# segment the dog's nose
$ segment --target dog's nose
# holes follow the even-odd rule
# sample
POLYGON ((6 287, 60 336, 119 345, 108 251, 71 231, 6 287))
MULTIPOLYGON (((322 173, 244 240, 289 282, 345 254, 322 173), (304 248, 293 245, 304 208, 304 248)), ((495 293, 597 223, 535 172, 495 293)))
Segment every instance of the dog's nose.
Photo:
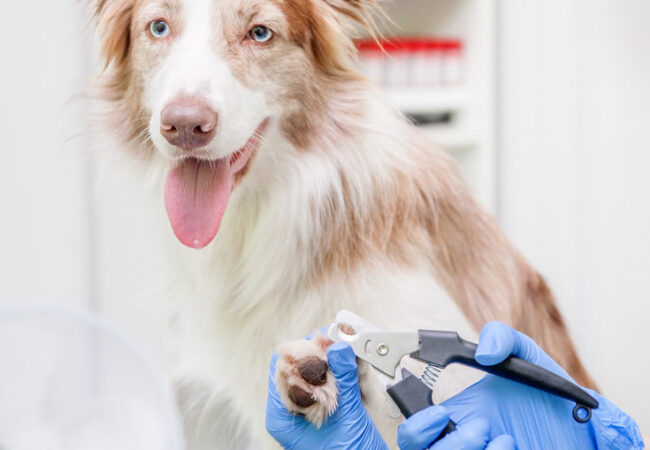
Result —
POLYGON ((187 150, 191 150, 206 146, 215 136, 217 124, 217 113, 208 105, 199 99, 193 98, 182 98, 169 103, 162 111, 161 116, 161 133, 170 144, 187 150))

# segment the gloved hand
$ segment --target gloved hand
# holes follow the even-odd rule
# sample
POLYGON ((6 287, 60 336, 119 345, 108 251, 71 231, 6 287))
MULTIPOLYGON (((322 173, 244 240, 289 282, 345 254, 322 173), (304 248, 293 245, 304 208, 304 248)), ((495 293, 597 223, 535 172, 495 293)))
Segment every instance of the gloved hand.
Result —
MULTIPOLYGON (((398 443, 402 449, 426 449, 446 425, 447 413, 457 424, 457 429, 431 447, 436 450, 452 448, 482 449, 493 438, 489 448, 514 448, 514 442, 519 450, 544 448, 569 449, 640 449, 644 446, 639 430, 635 422, 607 399, 592 391, 587 391, 599 401, 599 408, 592 410, 592 418, 583 424, 573 420, 572 412, 575 405, 567 400, 512 381, 487 374, 482 380, 445 402, 443 407, 435 406, 414 415, 401 425, 398 436, 398 443), (475 441, 460 445, 452 441, 455 435, 461 433, 473 437, 475 441), (510 435, 515 442, 509 441, 504 435, 510 435)), ((564 370, 536 345, 532 339, 501 323, 493 322, 483 328, 475 357, 479 363, 486 366, 497 364, 512 354, 549 370, 566 378, 571 379, 564 370)))
POLYGON ((279 398, 274 379, 278 355, 274 354, 271 361, 266 410, 266 430, 286 449, 349 449, 382 450, 388 448, 366 410, 361 400, 358 378, 358 369, 354 352, 348 344, 336 343, 328 348, 327 353, 329 367, 336 379, 339 393, 338 408, 318 429, 301 417, 288 412, 279 398))
POLYGON ((450 419, 449 411, 443 405, 430 407, 413 415, 400 426, 398 432, 398 444, 401 450, 420 450, 430 448, 436 450, 515 450, 516 446, 511 436, 504 434, 491 439, 490 423, 482 417, 470 418, 456 424, 456 429, 431 447, 431 445, 447 425, 450 419))

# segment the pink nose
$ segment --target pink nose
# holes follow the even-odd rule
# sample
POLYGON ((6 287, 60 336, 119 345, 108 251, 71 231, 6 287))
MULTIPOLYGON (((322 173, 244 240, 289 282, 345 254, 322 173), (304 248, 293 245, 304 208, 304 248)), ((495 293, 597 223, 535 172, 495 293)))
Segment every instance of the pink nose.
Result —
POLYGON ((161 117, 161 133, 170 144, 187 150, 191 150, 205 146, 211 142, 215 135, 216 131, 218 117, 216 112, 208 105, 200 99, 190 97, 175 100, 170 103, 162 110, 161 117))

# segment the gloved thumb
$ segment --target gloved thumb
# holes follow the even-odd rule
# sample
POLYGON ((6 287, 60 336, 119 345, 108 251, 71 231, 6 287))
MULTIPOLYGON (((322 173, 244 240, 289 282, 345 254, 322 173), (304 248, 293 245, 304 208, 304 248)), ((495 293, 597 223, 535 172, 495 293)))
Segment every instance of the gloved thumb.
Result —
POLYGON ((506 359, 515 350, 515 337, 514 330, 503 323, 497 322, 490 322, 482 328, 477 348, 475 354, 475 359, 481 364, 485 366, 489 366, 497 364, 506 359))
POLYGON ((327 354, 329 367, 336 379, 340 397, 339 402, 341 404, 351 400, 356 400, 357 395, 360 402, 360 396, 358 374, 358 367, 355 354, 351 347, 347 344, 342 342, 338 342, 331 345, 327 350, 327 354))
POLYGON ((435 441, 443 430, 449 424, 449 412, 442 406, 433 406, 420 411, 415 414, 401 424, 398 429, 398 436, 397 441, 398 445, 401 450, 419 450, 427 448, 435 441))
POLYGON ((485 366, 489 366, 497 364, 501 362, 511 355, 518 357, 548 370, 569 380, 573 381, 571 377, 553 360, 528 336, 501 322, 490 322, 483 327, 475 355, 476 361, 485 366))

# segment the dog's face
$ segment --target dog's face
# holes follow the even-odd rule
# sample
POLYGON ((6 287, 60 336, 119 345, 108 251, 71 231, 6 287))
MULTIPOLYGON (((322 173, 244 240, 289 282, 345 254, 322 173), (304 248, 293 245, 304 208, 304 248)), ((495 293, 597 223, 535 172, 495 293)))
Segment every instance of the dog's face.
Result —
POLYGON ((271 116, 278 113, 274 109, 289 95, 299 95, 300 85, 309 66, 306 53, 290 39, 288 21, 279 4, 266 0, 148 0, 139 3, 133 14, 132 34, 132 66, 141 80, 143 107, 150 113, 149 132, 155 147, 170 159, 193 157, 212 160, 228 157, 243 148, 257 129, 271 116))
POLYGON ((251 164, 270 121, 276 121, 290 140, 299 145, 311 131, 307 116, 316 114, 323 104, 322 79, 349 76, 349 40, 342 32, 336 14, 353 16, 356 0, 99 0, 97 9, 107 61, 112 62, 112 97, 123 103, 132 116, 122 118, 140 124, 141 130, 132 130, 134 135, 145 135, 158 153, 170 161, 171 168, 165 188, 165 201, 170 221, 178 238, 186 245, 197 248, 206 246, 215 236, 234 184, 251 164))

